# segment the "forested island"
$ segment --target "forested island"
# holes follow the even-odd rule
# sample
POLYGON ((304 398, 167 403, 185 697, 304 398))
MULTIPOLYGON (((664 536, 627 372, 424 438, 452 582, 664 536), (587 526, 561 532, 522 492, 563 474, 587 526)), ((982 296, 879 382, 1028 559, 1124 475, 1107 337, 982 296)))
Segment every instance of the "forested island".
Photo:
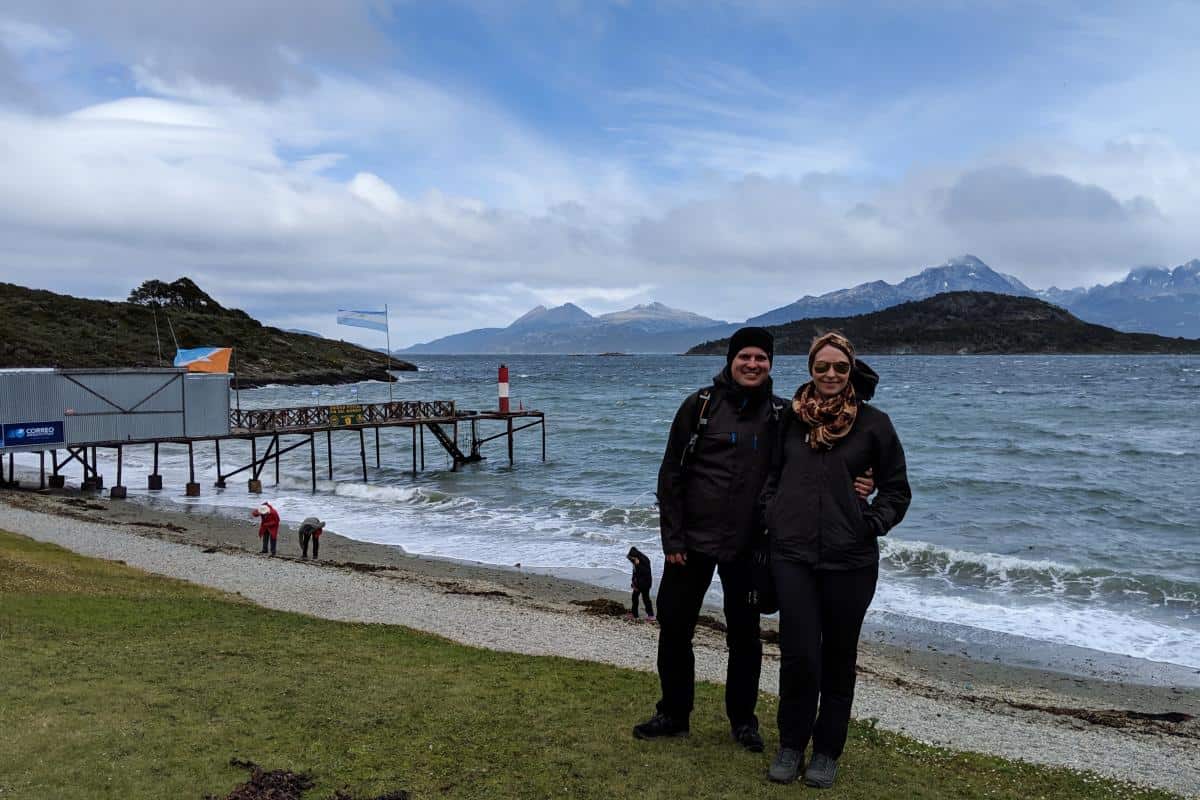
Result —
MULTIPOLYGON (((849 317, 805 319, 768 327, 775 337, 776 355, 806 355, 813 337, 830 330, 840 330, 852 340, 859 352, 877 354, 1184 354, 1200 353, 1200 339, 1171 338, 1152 334, 1123 332, 1082 321, 1064 309, 1038 299, 986 292, 949 292, 919 301, 905 303, 876 312, 849 317)), ((687 354, 725 354, 727 338, 703 343, 688 350, 687 354)))

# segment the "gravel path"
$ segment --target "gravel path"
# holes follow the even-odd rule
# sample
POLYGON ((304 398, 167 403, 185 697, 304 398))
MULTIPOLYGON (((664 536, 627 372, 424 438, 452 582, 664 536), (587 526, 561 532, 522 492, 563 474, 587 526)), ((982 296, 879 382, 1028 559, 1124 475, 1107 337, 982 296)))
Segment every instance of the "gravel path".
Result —
MULTIPOLYGON (((657 634, 651 625, 635 626, 617 620, 595 617, 523 598, 448 594, 436 581, 410 577, 403 579, 284 560, 219 552, 205 553, 199 548, 130 534, 115 527, 0 506, 0 527, 98 558, 121 561, 146 571, 237 593, 262 606, 347 621, 404 625, 474 646, 533 655, 557 655, 652 672, 657 634)), ((1194 741, 1087 726, 1034 713, 998 713, 905 691, 860 677, 855 703, 856 718, 879 718, 879 725, 933 744, 1053 765, 1089 769, 1111 777, 1200 797, 1200 762, 1194 741)), ((722 641, 705 631, 697 636, 696 669, 700 679, 723 682, 725 663, 722 641)), ((776 661, 768 661, 762 675, 762 690, 774 693, 778 690, 776 661)))

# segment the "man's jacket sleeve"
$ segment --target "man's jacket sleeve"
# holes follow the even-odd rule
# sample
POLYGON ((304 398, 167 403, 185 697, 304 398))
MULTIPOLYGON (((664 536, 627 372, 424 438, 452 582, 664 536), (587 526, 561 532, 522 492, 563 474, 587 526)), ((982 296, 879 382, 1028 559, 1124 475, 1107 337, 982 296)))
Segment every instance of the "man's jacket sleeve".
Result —
POLYGON ((777 493, 785 458, 785 447, 787 432, 790 425, 790 412, 785 412, 776 432, 776 436, 773 446, 767 476, 756 503, 755 514, 756 532, 766 531, 766 513, 767 507, 777 493))
POLYGON ((686 540, 684 528, 685 468, 682 463, 689 440, 696 426, 698 409, 696 395, 691 395, 679 408, 672 424, 666 448, 658 475, 657 492, 660 514, 660 531, 665 555, 686 552, 686 540))

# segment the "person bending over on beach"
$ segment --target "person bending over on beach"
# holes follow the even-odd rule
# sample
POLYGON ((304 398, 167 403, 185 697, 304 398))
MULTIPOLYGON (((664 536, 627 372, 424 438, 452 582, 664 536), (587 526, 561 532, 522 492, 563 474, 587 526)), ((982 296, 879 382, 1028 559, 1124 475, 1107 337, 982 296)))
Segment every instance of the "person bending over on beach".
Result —
POLYGON ((260 522, 258 535, 262 540, 262 546, 261 553, 265 554, 269 551, 271 556, 275 556, 280 520, 280 516, 270 503, 263 503, 251 512, 253 516, 259 518, 260 522))
POLYGON ((310 540, 312 545, 312 559, 319 559, 319 542, 325 523, 315 517, 309 517, 304 519, 299 528, 299 539, 302 551, 302 558, 307 559, 310 540))
POLYGON ((652 587, 653 579, 649 559, 635 547, 631 547, 626 557, 633 565, 632 587, 632 602, 629 617, 637 620, 639 616, 639 595, 642 599, 647 613, 647 620, 655 621, 654 609, 649 592, 652 587))
MULTIPOLYGON (((660 507, 660 528, 666 562, 658 594, 659 634, 657 664, 662 694, 653 717, 633 727, 633 735, 641 740, 688 735, 694 696, 694 659, 692 639, 704 599, 715 570, 721 579, 729 654, 725 692, 725 708, 734 741, 752 752, 762 752, 764 745, 755 716, 762 656, 758 608, 751 603, 752 575, 750 545, 756 522, 755 505, 767 475, 778 421, 787 404, 770 392, 774 338, 763 328, 741 328, 731 337, 724 366, 711 385, 686 397, 675 416, 658 476, 657 494, 660 507)), ((862 488, 865 497, 873 488, 869 480, 862 488)))
POLYGON ((768 772, 769 780, 788 784, 798 777, 805 749, 812 738, 813 754, 803 779, 807 785, 826 789, 833 784, 846 739, 854 693, 857 648, 862 622, 875 592, 879 568, 878 539, 903 520, 911 500, 903 446, 887 414, 866 403, 872 398, 879 376, 856 357, 853 345, 836 331, 814 339, 807 361, 811 379, 799 387, 783 417, 760 507, 770 542, 771 566, 779 607, 781 664, 778 718, 781 746, 768 772), (853 489, 853 477, 871 470, 879 492, 869 504, 853 489))

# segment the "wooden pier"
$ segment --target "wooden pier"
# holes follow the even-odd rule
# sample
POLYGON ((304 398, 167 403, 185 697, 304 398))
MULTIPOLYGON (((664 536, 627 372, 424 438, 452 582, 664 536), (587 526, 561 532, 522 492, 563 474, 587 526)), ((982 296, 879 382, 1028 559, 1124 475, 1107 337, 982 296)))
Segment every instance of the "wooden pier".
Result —
MULTIPOLYGON (((246 472, 248 492, 262 492, 262 473, 273 464, 275 483, 279 483, 281 455, 308 446, 312 489, 316 492, 318 437, 324 433, 327 477, 333 479, 333 435, 357 434, 363 482, 368 480, 366 431, 374 431, 375 467, 381 466, 380 430, 386 428, 410 428, 412 432, 412 473, 425 469, 425 430, 451 458, 453 470, 482 459, 481 447, 488 442, 506 438, 508 464, 515 464, 514 449, 515 433, 534 427, 540 427, 542 461, 546 458, 545 413, 534 410, 504 411, 465 411, 456 409, 454 401, 395 401, 386 403, 327 405, 256 409, 230 409, 229 434, 215 437, 149 439, 93 443, 83 446, 60 447, 40 452, 39 488, 62 488, 65 484, 64 468, 75 461, 82 469, 81 489, 102 490, 104 477, 97 470, 97 450, 114 450, 116 455, 116 481, 109 493, 115 499, 127 497, 123 474, 124 450, 134 446, 153 446, 153 470, 147 477, 148 490, 163 489, 158 467, 161 446, 186 446, 190 473, 185 494, 197 497, 200 493, 195 470, 195 447, 212 442, 217 472, 216 488, 226 488, 229 479, 246 472), (222 458, 221 444, 235 439, 250 442, 250 461, 225 472, 222 458), (481 427, 496 421, 504 424, 501 431, 485 435, 481 427), (51 473, 46 472, 46 452, 51 456, 51 473)), ((12 457, 9 453, 6 485, 16 485, 12 457)), ((4 477, 0 461, 0 479, 4 477)))

